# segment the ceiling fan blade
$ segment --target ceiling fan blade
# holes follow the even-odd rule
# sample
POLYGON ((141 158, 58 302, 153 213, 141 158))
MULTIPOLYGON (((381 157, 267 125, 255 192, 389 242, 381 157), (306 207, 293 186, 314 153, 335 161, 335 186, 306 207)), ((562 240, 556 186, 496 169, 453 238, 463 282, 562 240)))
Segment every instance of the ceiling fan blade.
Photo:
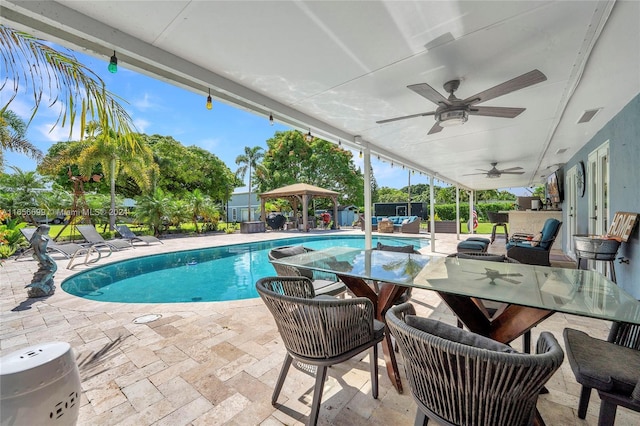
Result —
POLYGON ((440 126, 439 123, 436 122, 429 131, 428 134, 429 135, 437 133, 443 130, 443 127, 440 126))
POLYGON ((469 115, 487 116, 491 117, 510 118, 514 118, 527 109, 525 108, 499 107, 479 106, 481 107, 472 107, 469 111, 469 115))
POLYGON ((523 168, 518 166, 516 167, 515 167, 499 170, 500 172, 505 173, 503 172, 508 172, 518 170, 522 170, 523 168))
POLYGON ((466 174, 462 175, 463 176, 481 175, 484 175, 488 173, 486 172, 482 173, 478 173, 466 174))
POLYGON ((541 82, 547 79, 543 73, 536 69, 486 90, 464 100, 464 103, 471 105, 487 101, 524 88, 541 82))
POLYGON ((518 172, 514 171, 510 172, 508 171, 500 171, 501 174, 513 174, 520 175, 526 173, 523 171, 518 172))
POLYGON ((411 90, 429 100, 437 105, 444 104, 449 106, 453 104, 445 97, 426 83, 417 84, 406 86, 411 90))
POLYGON ((404 116, 388 119, 377 121, 375 122, 378 124, 383 124, 396 121, 413 118, 418 117, 434 115, 436 111, 432 111, 432 112, 421 113, 404 116))

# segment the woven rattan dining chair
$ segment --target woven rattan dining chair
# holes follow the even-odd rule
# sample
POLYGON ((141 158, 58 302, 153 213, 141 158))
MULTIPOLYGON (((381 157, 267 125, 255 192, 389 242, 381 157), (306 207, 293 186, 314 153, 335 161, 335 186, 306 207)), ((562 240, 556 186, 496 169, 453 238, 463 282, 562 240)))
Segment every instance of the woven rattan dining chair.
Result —
POLYGON ((345 284, 336 277, 335 274, 329 274, 307 269, 301 269, 293 266, 274 263, 273 260, 279 259, 290 256, 306 253, 314 250, 298 245, 300 246, 287 246, 274 248, 268 252, 268 259, 272 264, 278 276, 303 276, 312 280, 314 290, 316 295, 344 296, 348 289, 345 284))
POLYGON ((536 417, 536 404, 539 393, 547 381, 562 364, 564 353, 553 335, 547 332, 542 332, 537 343, 537 354, 522 354, 505 345, 481 336, 435 320, 417 317, 413 306, 408 303, 391 308, 386 315, 387 325, 400 347, 412 395, 418 407, 414 425, 426 425, 430 418, 443 425, 496 426, 531 425, 536 417))
POLYGON ((384 338, 385 324, 374 319, 374 305, 368 298, 339 299, 331 296, 322 296, 316 297, 311 280, 305 277, 267 277, 259 280, 256 284, 257 291, 273 316, 287 351, 272 397, 272 404, 275 406, 289 369, 293 360, 317 368, 312 404, 308 424, 313 426, 317 423, 324 384, 329 366, 343 362, 368 349, 370 350, 370 362, 372 393, 374 399, 378 398, 378 381, 377 346, 384 338))

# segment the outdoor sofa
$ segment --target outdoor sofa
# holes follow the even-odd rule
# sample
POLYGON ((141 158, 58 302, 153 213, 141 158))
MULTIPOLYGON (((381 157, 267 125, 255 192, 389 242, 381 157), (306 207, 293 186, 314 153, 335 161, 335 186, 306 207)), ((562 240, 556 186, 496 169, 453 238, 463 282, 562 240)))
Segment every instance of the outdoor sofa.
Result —
MULTIPOLYGON (((417 216, 391 216, 387 217, 381 216, 373 216, 372 219, 372 230, 377 232, 378 228, 378 223, 384 219, 387 219, 393 223, 394 227, 394 232, 410 233, 415 234, 419 234, 421 219, 417 216)), ((361 221, 361 228, 364 232, 364 221, 361 221)))

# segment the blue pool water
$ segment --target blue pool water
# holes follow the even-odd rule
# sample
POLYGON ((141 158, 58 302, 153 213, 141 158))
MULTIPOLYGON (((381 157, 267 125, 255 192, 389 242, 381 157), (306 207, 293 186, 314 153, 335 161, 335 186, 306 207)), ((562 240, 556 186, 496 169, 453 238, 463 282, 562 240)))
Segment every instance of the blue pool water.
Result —
MULTIPOLYGON (((245 299, 258 297, 254 283, 260 278, 277 274, 268 260, 268 252, 274 247, 302 244, 306 247, 318 249, 342 246, 357 248, 364 248, 364 236, 313 237, 309 236, 209 248, 154 255, 122 261, 90 269, 66 279, 61 286, 64 291, 83 298, 99 301, 133 303, 164 303, 222 301, 245 299)), ((412 244, 418 249, 429 245, 428 239, 412 238, 372 237, 374 247, 379 242, 390 245, 412 244)))

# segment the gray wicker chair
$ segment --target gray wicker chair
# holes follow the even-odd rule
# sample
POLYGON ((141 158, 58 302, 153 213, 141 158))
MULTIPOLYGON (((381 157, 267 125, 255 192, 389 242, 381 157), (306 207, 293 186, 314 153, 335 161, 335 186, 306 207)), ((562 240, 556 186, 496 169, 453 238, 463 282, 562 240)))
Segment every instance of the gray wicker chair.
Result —
POLYGON ((374 319, 374 304, 367 298, 340 299, 328 296, 316 297, 311 281, 305 277, 267 277, 259 280, 256 284, 257 291, 273 316, 287 351, 283 365, 273 392, 272 403, 274 407, 293 359, 300 363, 317 367, 316 379, 308 425, 313 425, 317 423, 324 384, 329 366, 346 361, 365 350, 370 349, 370 366, 373 398, 378 399, 378 381, 377 346, 384 338, 385 324, 374 319))
POLYGON ((538 354, 521 354, 507 346, 476 334, 430 319, 416 317, 414 308, 408 303, 391 308, 386 315, 387 325, 399 344, 412 395, 418 406, 414 425, 426 425, 430 418, 444 425, 500 426, 530 425, 536 418, 536 404, 538 396, 544 385, 563 362, 564 353, 552 333, 542 332, 536 346, 538 354))
POLYGON ((598 425, 614 425, 618 404, 635 411, 640 411, 640 325, 634 325, 626 323, 613 323, 607 341, 594 338, 583 332, 568 328, 563 331, 568 360, 576 379, 582 386, 578 409, 578 418, 585 419, 590 398, 592 388, 597 388, 601 401, 598 425))
POLYGON ((329 295, 333 296, 344 295, 348 289, 346 285, 338 279, 335 275, 306 269, 302 269, 292 266, 273 263, 273 260, 308 252, 314 250, 301 246, 285 246, 272 249, 268 254, 268 259, 272 264, 278 276, 303 276, 312 280, 314 289, 316 295, 329 295))

